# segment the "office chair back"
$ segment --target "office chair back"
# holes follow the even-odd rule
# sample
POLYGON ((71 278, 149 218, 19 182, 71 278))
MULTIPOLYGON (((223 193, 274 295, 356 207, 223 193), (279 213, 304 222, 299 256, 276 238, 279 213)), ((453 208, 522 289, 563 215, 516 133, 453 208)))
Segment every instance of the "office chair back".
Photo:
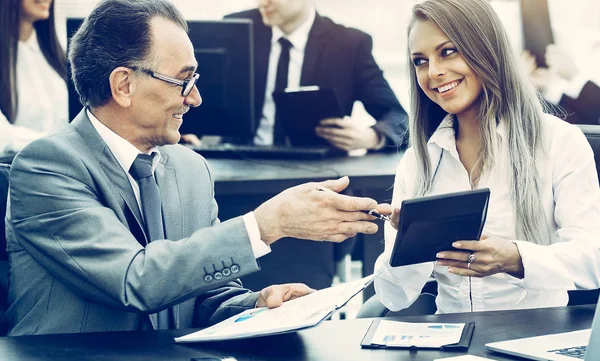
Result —
POLYGON ((399 311, 391 311, 384 306, 378 299, 377 295, 373 295, 363 304, 356 317, 361 318, 388 317, 394 317, 420 315, 433 315, 437 310, 437 306, 435 302, 437 291, 437 281, 434 279, 430 279, 425 285, 417 300, 407 308, 399 311))
POLYGON ((10 166, 6 164, 0 164, 0 217, 1 221, 0 230, 0 336, 5 335, 6 332, 4 318, 4 314, 6 310, 8 302, 9 267, 6 249, 5 225, 4 218, 5 220, 9 183, 9 172, 10 166))
MULTIPOLYGON (((578 125, 586 137, 593 151, 595 160, 597 173, 600 180, 600 125, 578 125)), ((577 290, 569 291, 569 301, 568 305, 572 305, 593 304, 597 303, 600 295, 600 290, 596 289, 597 290, 577 290)))
POLYGON ((435 314, 437 307, 435 301, 436 296, 430 293, 422 292, 412 305, 405 309, 394 312, 386 308, 379 300, 376 295, 371 296, 361 307, 356 317, 361 318, 390 317, 395 317, 419 315, 430 315, 435 314))

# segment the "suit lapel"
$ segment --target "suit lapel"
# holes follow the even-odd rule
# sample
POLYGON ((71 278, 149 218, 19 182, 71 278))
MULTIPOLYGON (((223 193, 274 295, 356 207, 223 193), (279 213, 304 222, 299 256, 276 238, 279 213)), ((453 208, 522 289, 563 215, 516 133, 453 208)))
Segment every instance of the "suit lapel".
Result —
POLYGON ((126 174, 104 141, 94 128, 86 113, 85 107, 71 123, 77 130, 86 143, 91 149, 93 153, 97 157, 98 161, 108 180, 114 184, 116 189, 133 215, 147 242, 148 238, 145 234, 143 223, 139 207, 132 189, 126 174))
MULTIPOLYGON (((178 186, 176 173, 175 169, 168 166, 168 155, 165 149, 161 147, 161 159, 155 171, 155 174, 160 191, 164 230, 166 239, 177 240, 183 238, 183 228, 184 224, 183 219, 184 212, 180 196, 181 194, 178 186)), ((180 304, 172 305, 175 328, 179 328, 180 322, 180 304)))
POLYGON ((156 168, 155 173, 161 196, 161 202, 165 235, 167 239, 177 240, 183 238, 183 210, 177 180, 175 169, 168 166, 168 156, 165 152, 164 148, 161 148, 161 159, 156 168))
POLYGON ((322 51, 325 47, 325 35, 328 31, 328 27, 323 17, 322 17, 317 13, 312 27, 309 33, 308 40, 306 45, 301 75, 300 86, 315 85, 320 77, 325 74, 316 74, 320 60, 322 55, 322 51))
MULTIPOLYGON (((73 127, 78 131, 97 159, 108 180, 114 184, 115 188, 120 195, 131 212, 134 216, 138 226, 147 244, 148 242, 148 237, 145 232, 140 210, 128 177, 102 138, 93 126, 86 113, 85 107, 72 122, 73 127)), ((151 325, 156 329, 158 324, 157 315, 155 314, 148 315, 151 325)), ((178 305, 175 311, 176 315, 179 309, 178 305)), ((137 240, 141 243, 144 240, 137 240)), ((141 314, 140 317, 145 317, 141 314)))

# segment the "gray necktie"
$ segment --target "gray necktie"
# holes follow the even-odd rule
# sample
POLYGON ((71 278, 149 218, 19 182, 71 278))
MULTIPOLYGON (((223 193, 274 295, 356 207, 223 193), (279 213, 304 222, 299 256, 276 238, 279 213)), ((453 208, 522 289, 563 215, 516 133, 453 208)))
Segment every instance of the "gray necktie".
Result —
POLYGON ((547 67, 545 57, 546 47, 551 44, 554 43, 547 0, 521 0, 521 9, 523 32, 524 48, 530 52, 536 59, 538 67, 547 67))
MULTIPOLYGON (((140 197, 145 229, 147 237, 150 242, 155 240, 164 239, 164 232, 162 216, 160 192, 152 171, 153 157, 155 153, 151 155, 143 154, 138 155, 130 168, 129 172, 139 185, 140 193, 140 197)), ((158 312, 157 316, 158 322, 158 329, 169 329, 169 308, 158 312)))

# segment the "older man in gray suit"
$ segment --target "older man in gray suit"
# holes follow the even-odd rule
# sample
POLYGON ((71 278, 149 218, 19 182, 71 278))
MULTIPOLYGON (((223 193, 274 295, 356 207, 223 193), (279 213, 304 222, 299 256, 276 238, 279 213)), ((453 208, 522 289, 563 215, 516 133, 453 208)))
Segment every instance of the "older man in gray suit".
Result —
POLYGON ((14 159, 11 174, 10 210, 7 219, 8 250, 11 266, 8 319, 11 327, 10 335, 197 327, 206 326, 250 307, 261 306, 275 307, 292 298, 301 296, 313 290, 301 284, 271 286, 256 294, 243 288, 236 278, 259 269, 255 259, 269 251, 269 244, 284 236, 315 240, 341 241, 359 232, 374 233, 378 227, 369 221, 374 218, 360 211, 377 207, 375 200, 345 196, 332 192, 318 192, 318 186, 338 192, 347 186, 347 179, 302 185, 286 190, 250 213, 223 223, 218 220, 210 167, 202 157, 177 144, 183 115, 190 107, 200 105, 201 98, 195 85, 197 65, 184 18, 167 0, 104 0, 95 8, 72 39, 69 59, 76 88, 86 107, 66 129, 31 144, 14 159), (139 175, 145 165, 149 174, 139 175))

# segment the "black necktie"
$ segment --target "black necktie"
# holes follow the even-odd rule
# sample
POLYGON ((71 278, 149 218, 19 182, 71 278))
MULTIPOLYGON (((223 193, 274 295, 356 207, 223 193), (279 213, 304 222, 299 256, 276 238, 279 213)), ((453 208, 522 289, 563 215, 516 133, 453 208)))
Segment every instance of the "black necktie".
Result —
MULTIPOLYGON (((162 216, 160 192, 152 171, 153 160, 154 152, 152 155, 142 154, 138 154, 129 171, 132 176, 139 186, 141 205, 146 234, 150 242, 155 240, 164 239, 164 232, 162 216)), ((158 323, 158 329, 169 329, 169 309, 161 310, 157 315, 158 323)))
MULTIPOLYGON (((292 46, 291 42, 282 36, 279 40, 281 48, 280 56, 278 61, 274 92, 280 92, 284 91, 288 84, 288 79, 290 56, 290 50, 292 46)), ((278 114, 277 109, 275 112, 275 117, 273 133, 273 144, 281 145, 285 143, 285 136, 283 126, 283 121, 278 114)))
POLYGON ((530 51, 536 59, 538 67, 547 67, 545 57, 546 47, 551 44, 554 43, 547 0, 521 0, 521 10, 523 30, 523 34, 524 48, 530 51))

